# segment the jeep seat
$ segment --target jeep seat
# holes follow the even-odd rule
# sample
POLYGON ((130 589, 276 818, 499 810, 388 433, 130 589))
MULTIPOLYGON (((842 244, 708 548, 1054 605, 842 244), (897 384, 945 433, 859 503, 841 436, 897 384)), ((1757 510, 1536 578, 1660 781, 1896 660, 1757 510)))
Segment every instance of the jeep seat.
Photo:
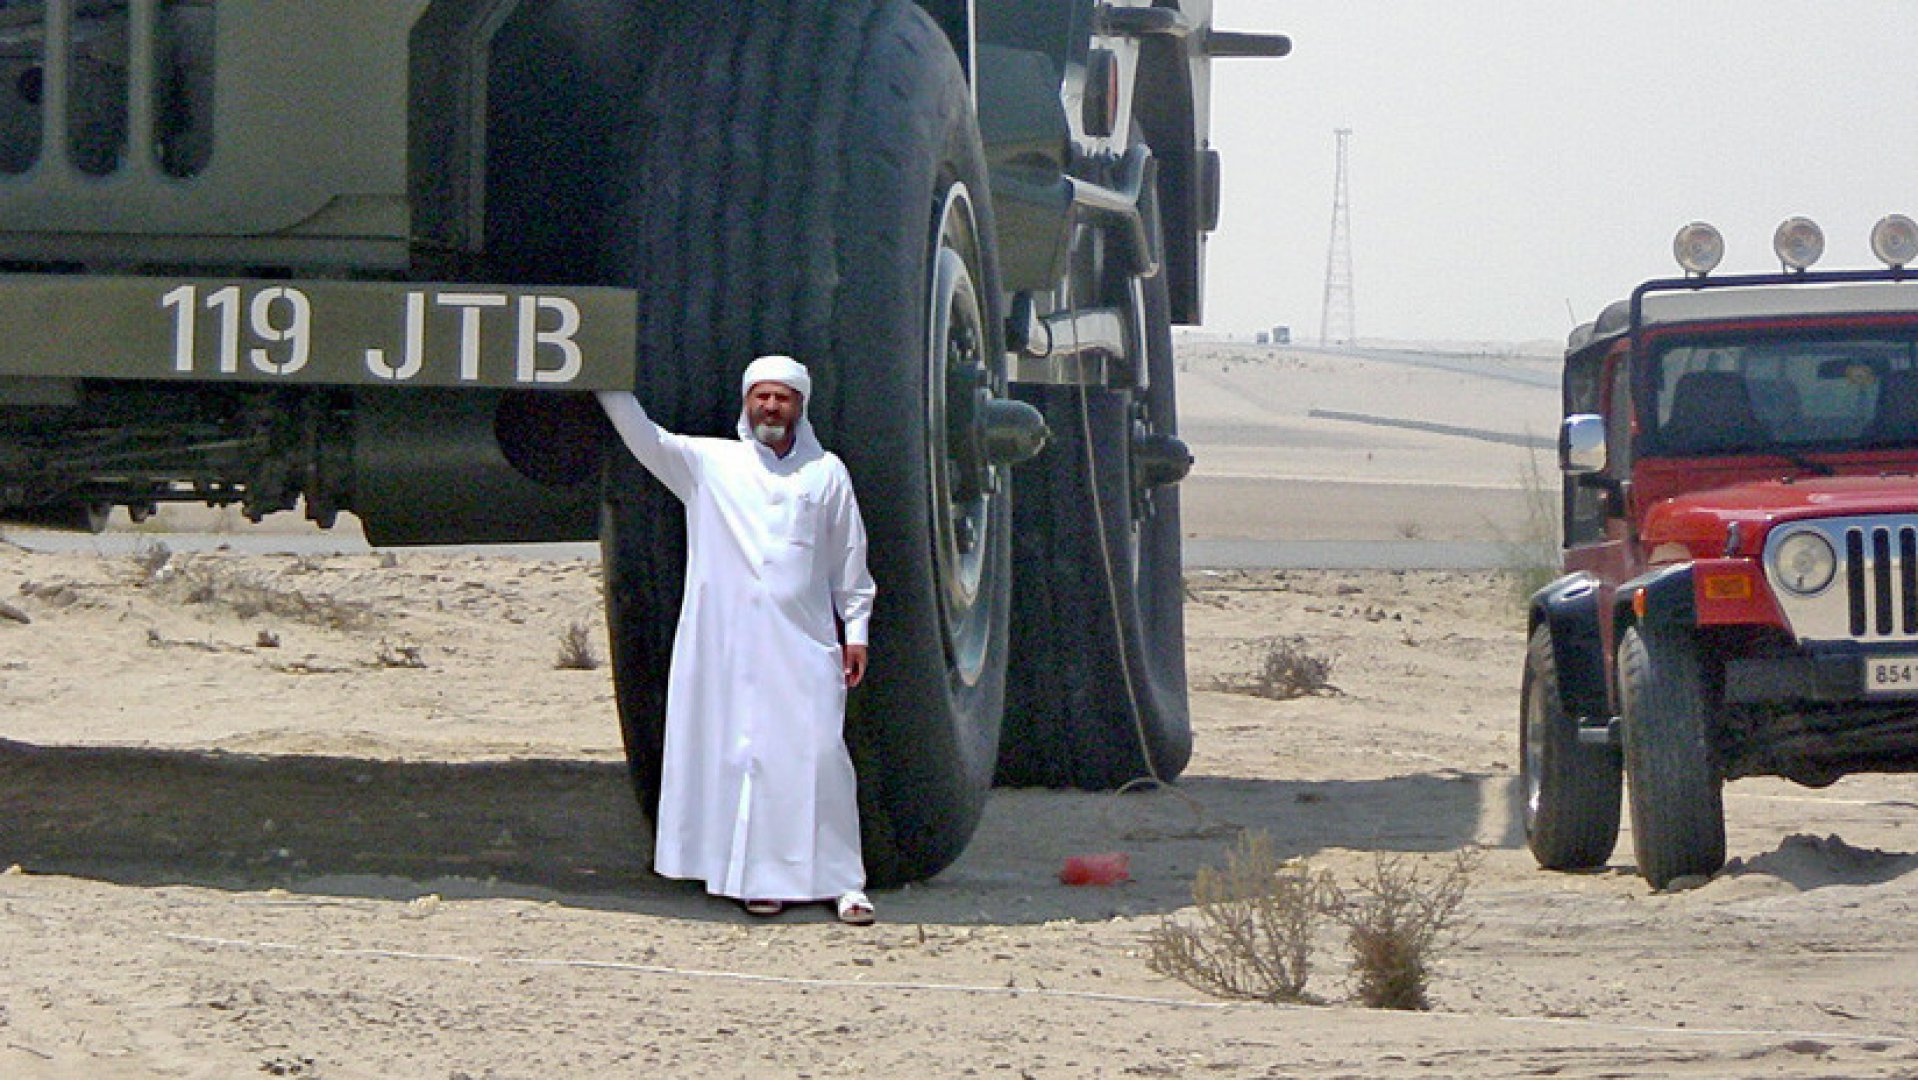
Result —
POLYGON ((1862 440, 1866 445, 1886 445, 1918 441, 1918 370, 1899 370, 1886 373, 1880 382, 1875 415, 1863 433, 1862 440))
POLYGON ((1754 410, 1744 377, 1738 372, 1703 371, 1686 374, 1679 379, 1674 390, 1671 412, 1660 431, 1660 443, 1667 452, 1696 454, 1732 451, 1749 448, 1765 437, 1754 410))

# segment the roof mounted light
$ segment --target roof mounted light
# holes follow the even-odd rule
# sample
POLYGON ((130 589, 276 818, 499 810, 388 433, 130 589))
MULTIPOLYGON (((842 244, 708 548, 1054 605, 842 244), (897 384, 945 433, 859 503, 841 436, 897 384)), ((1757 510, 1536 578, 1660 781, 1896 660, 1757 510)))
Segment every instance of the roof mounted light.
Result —
POLYGON ((1786 270, 1802 272, 1815 264, 1823 254, 1825 241, 1822 230, 1808 218, 1792 217, 1781 223, 1775 232, 1773 240, 1774 250, 1786 270))
POLYGON ((1901 214, 1891 214, 1879 220, 1871 231, 1870 240, 1873 253, 1891 269, 1900 269, 1918 258, 1918 225, 1911 218, 1901 214))
POLYGON ((1673 247, 1674 256, 1686 273, 1701 276, 1709 274, 1721 261, 1724 253, 1723 237, 1710 223, 1694 222, 1680 229, 1674 240, 1673 247))

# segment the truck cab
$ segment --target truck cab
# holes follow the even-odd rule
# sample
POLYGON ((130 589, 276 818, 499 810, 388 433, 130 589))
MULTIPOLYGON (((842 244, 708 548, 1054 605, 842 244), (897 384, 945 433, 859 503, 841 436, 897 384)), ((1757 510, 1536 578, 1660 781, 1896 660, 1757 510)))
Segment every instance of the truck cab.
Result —
POLYGON ((1722 238, 1707 225, 1687 226, 1675 244, 1686 277, 1648 281, 1570 337, 1565 359, 1561 445, 1565 573, 1531 600, 1520 729, 1527 840, 1540 865, 1563 870, 1603 865, 1615 847, 1627 777, 1637 870, 1655 887, 1721 869, 1726 856, 1722 787, 1727 780, 1768 774, 1819 787, 1855 771, 1918 771, 1918 278, 1905 268, 1918 253, 1918 225, 1892 214, 1871 235, 1882 271, 1813 271, 1823 234, 1804 218, 1787 221, 1775 236, 1781 274, 1713 278, 1722 238))

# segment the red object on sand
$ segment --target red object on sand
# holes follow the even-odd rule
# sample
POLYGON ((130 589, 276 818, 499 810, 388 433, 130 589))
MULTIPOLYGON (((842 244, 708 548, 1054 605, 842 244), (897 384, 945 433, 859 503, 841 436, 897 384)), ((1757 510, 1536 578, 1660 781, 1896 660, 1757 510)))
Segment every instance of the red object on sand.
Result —
POLYGON ((1097 854, 1067 856, 1059 873, 1060 882, 1070 886, 1095 885, 1108 885, 1129 880, 1129 854, 1122 852, 1110 852, 1097 854))

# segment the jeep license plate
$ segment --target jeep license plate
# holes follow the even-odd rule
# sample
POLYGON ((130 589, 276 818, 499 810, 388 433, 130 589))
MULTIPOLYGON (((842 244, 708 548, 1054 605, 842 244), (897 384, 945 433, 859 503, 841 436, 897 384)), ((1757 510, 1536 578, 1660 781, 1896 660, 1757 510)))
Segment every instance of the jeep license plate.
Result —
POLYGON ((1918 695, 1918 655, 1865 658, 1865 693, 1870 696, 1887 695, 1918 695))

